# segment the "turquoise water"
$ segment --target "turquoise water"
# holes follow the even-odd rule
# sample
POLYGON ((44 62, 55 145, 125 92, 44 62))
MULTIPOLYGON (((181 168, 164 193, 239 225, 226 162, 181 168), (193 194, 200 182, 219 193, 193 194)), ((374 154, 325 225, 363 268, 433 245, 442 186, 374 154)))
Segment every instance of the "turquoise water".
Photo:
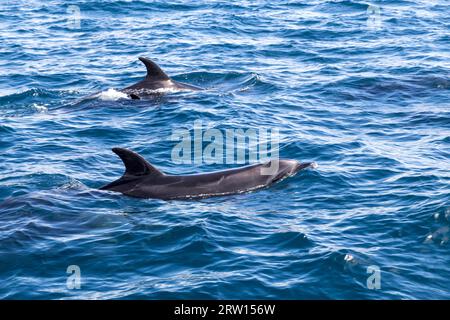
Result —
POLYGON ((357 2, 352 1, 240 1, 233 4, 222 1, 70 1, 21 1, 1 1, 0 17, 0 299, 59 299, 262 298, 285 299, 409 299, 450 297, 450 185, 450 4, 447 0, 357 2), (170 136, 176 128, 192 129, 196 119, 216 129, 272 128, 280 132, 279 155, 284 158, 318 162, 318 169, 304 171, 265 190, 245 194, 194 201, 141 200, 96 190, 122 175, 123 165, 110 149, 117 146, 134 149, 162 170, 176 175, 237 167, 241 164, 175 164, 170 158, 175 143, 170 136), (148 100, 117 99, 117 90, 139 81, 146 74, 138 56, 151 57, 176 80, 207 88, 200 92, 174 92, 148 100), (69 289, 67 268, 73 264, 80 268, 80 289, 69 289), (376 275, 379 286, 367 286, 367 279, 376 275))

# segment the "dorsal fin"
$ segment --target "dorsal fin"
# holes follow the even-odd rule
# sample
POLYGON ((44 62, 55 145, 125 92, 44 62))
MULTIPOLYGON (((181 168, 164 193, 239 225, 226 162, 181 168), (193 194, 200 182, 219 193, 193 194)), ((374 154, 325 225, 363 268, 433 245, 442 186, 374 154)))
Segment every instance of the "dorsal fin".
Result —
POLYGON ((170 77, 154 62, 147 58, 143 57, 139 57, 139 60, 143 62, 145 64, 147 71, 146 79, 154 81, 159 80, 159 81, 166 80, 170 80, 170 77))
POLYGON ((136 153, 132 151, 122 148, 113 148, 112 151, 118 155, 124 163, 126 170, 123 176, 129 176, 127 175, 136 176, 153 175, 158 176, 165 175, 149 163, 143 157, 136 153))

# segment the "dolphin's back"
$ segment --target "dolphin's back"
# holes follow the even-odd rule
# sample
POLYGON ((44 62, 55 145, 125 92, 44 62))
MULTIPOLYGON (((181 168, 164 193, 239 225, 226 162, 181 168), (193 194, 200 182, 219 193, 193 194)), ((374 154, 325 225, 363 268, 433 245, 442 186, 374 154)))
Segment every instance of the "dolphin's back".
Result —
POLYGON ((142 187, 148 186, 147 190, 153 194, 158 194, 158 198, 179 198, 206 197, 216 195, 223 195, 248 191, 266 185, 270 179, 266 176, 261 175, 260 169, 262 165, 258 164, 235 169, 221 171, 201 174, 176 176, 172 175, 167 175, 159 179, 151 181, 142 181, 142 187))

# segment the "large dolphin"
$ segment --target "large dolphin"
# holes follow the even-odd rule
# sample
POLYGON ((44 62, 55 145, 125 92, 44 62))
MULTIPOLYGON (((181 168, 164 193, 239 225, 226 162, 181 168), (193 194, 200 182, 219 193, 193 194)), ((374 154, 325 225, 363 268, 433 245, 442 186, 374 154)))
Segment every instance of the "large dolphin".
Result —
POLYGON ((123 89, 121 91, 129 95, 133 99, 139 99, 145 96, 151 96, 162 92, 160 91, 169 89, 178 90, 192 90, 194 91, 203 90, 202 88, 172 80, 156 63, 149 59, 144 57, 139 57, 139 60, 143 62, 146 67, 147 71, 146 77, 141 81, 123 89))
POLYGON ((191 175, 167 175, 157 169, 138 154, 124 148, 115 148, 111 150, 120 157, 126 168, 124 175, 119 179, 101 188, 101 190, 106 190, 118 192, 128 196, 140 198, 179 199, 202 198, 240 193, 263 188, 294 174, 302 169, 315 166, 314 162, 301 163, 294 160, 272 160, 262 164, 257 164, 224 171, 191 175), (272 161, 277 161, 276 166, 272 161))

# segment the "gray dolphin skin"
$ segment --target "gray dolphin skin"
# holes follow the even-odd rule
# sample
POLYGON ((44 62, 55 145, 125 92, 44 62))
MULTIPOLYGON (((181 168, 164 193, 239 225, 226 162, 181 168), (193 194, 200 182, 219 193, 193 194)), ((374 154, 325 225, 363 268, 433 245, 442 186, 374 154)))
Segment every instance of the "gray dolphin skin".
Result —
POLYGON ((141 81, 135 84, 120 90, 129 95, 133 99, 140 99, 146 96, 153 96, 159 93, 158 90, 164 89, 185 90, 198 91, 203 89, 195 86, 186 84, 172 80, 156 63, 149 59, 144 57, 139 57, 139 60, 145 64, 147 71, 146 77, 141 81))
POLYGON ((153 198, 166 200, 177 199, 191 199, 236 194, 263 188, 292 175, 303 169, 316 166, 314 162, 301 163, 294 160, 272 160, 262 164, 258 164, 227 170, 208 173, 189 175, 168 175, 158 170, 138 154, 124 148, 115 148, 111 150, 120 157, 126 168, 124 175, 119 179, 99 189, 107 190, 121 193, 128 196, 139 198, 153 198), (263 174, 262 169, 271 167, 273 161, 278 161, 278 166, 274 166, 277 170, 270 170, 271 174, 263 174))

